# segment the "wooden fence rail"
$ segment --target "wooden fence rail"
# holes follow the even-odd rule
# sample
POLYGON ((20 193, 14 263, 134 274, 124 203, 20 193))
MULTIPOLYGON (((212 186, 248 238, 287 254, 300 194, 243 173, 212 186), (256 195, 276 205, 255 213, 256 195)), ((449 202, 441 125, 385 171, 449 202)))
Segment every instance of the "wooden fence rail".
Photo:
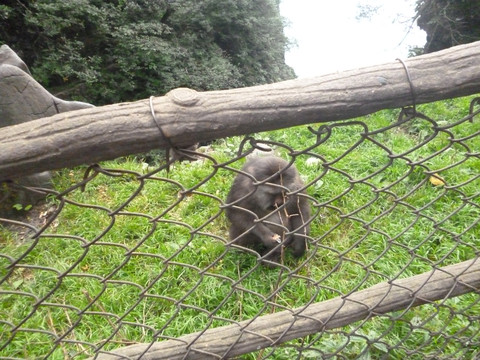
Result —
MULTIPOLYGON (((1 129, 0 146, 0 181, 36 173, 42 171, 93 163, 129 154, 139 153, 171 145, 180 147, 224 137, 289 127, 304 124, 347 119, 372 113, 382 109, 395 108, 445 99, 473 94, 480 91, 480 41, 471 44, 454 47, 443 51, 400 61, 306 79, 292 80, 268 85, 222 91, 198 92, 188 89, 174 89, 165 96, 153 98, 152 104, 158 123, 153 120, 149 99, 138 101, 72 111, 1 129)), ((0 78, 0 87, 5 86, 4 79, 0 78)))
POLYGON ((229 358, 268 347, 274 343, 277 345, 289 340, 302 337, 322 331, 348 325, 356 321, 456 296, 473 291, 480 291, 480 261, 478 257, 475 259, 433 270, 417 276, 377 284, 369 288, 349 295, 310 305, 304 308, 279 312, 236 324, 207 330, 201 333, 191 334, 172 340, 162 341, 151 344, 139 344, 121 348, 113 352, 118 355, 102 354, 96 359, 107 360, 121 359, 121 356, 135 359, 146 352, 145 358, 152 360, 197 359, 208 359, 229 358))

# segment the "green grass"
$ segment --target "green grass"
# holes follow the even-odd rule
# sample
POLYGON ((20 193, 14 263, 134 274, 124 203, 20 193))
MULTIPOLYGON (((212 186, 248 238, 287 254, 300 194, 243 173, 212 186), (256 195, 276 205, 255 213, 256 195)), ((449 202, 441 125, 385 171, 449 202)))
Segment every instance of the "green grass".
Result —
MULTIPOLYGON (((287 253, 283 262, 292 272, 257 265, 255 255, 224 247, 228 236, 228 222, 220 209, 235 175, 229 168, 241 168, 244 158, 232 163, 242 139, 230 138, 213 144, 202 161, 175 164, 167 175, 164 170, 142 179, 147 171, 137 156, 102 163, 102 168, 112 170, 96 175, 83 189, 77 188, 67 193, 62 202, 52 196, 48 201, 58 205, 62 212, 36 241, 19 241, 14 233, 0 227, 0 278, 4 278, 0 303, 0 345, 7 343, 0 356, 19 358, 42 358, 52 350, 51 359, 92 355, 92 344, 111 350, 128 344, 184 335, 197 331, 341 296, 391 279, 408 277, 428 271, 434 266, 444 266, 474 258, 480 249, 480 182, 479 135, 451 145, 450 137, 463 138, 480 132, 479 119, 449 127, 468 113, 470 97, 424 105, 418 109, 437 121, 441 131, 431 140, 434 130, 428 121, 417 119, 385 132, 374 132, 395 123, 399 110, 383 111, 359 119, 368 125, 369 136, 365 137, 365 128, 357 123, 337 123, 317 146, 317 137, 305 126, 255 135, 257 142, 271 146, 285 159, 295 152, 296 165, 307 184, 314 214, 307 256, 296 260, 287 253), (430 180, 435 172, 444 179, 446 186, 434 186, 430 180), (24 258, 12 271, 9 263, 25 254, 24 258), (64 340, 55 348, 54 336, 64 336, 64 340), (21 328, 12 334, 12 326, 21 328)), ((297 357, 299 345, 305 347, 300 356, 306 360, 324 357, 375 359, 387 354, 391 359, 456 358, 474 359, 479 343, 479 297, 473 293, 463 296, 355 323, 341 329, 327 331, 242 357, 246 359, 261 358, 273 350, 273 359, 291 359, 297 357)), ((85 168, 58 171, 54 179, 56 191, 65 191, 82 180, 85 168)), ((252 150, 247 141, 243 151, 252 150)))

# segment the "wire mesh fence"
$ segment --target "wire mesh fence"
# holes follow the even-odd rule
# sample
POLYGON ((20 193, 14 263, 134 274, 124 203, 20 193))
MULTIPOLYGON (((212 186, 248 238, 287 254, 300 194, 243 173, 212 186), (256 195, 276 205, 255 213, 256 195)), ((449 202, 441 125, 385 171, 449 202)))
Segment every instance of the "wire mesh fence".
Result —
MULTIPOLYGON (((54 189, 26 188, 14 183, 3 183, 2 209, 15 207, 14 191, 45 192, 48 200, 19 216, 8 210, 0 220, 1 249, 0 254, 0 358, 84 358, 98 356, 117 358, 147 358, 344 359, 359 358, 474 359, 480 346, 478 260, 480 245, 480 144, 477 99, 464 99, 462 117, 446 102, 442 110, 445 119, 432 119, 428 114, 436 105, 375 113, 363 119, 325 124, 314 127, 297 127, 239 138, 224 139, 188 152, 196 161, 165 164, 155 156, 156 166, 137 155, 84 168, 64 169, 54 176, 54 189), (284 226, 275 248, 281 254, 273 261, 256 248, 239 246, 238 238, 230 238, 226 210, 238 205, 225 200, 247 157, 260 157, 271 153, 288 161, 277 170, 282 175, 294 164, 300 174, 302 186, 294 191, 280 184, 283 196, 303 196, 310 210, 306 220, 310 232, 303 232, 306 248, 303 256, 295 257, 287 243, 294 230, 284 226), (431 283, 438 272, 452 279, 453 283, 431 283), (394 296, 391 308, 383 309, 384 299, 394 296), (459 271, 447 266, 465 264, 459 271), (158 351, 157 344, 169 344, 158 351)), ((272 219, 252 214, 251 232, 272 219)), ((253 194, 269 180, 253 178, 253 194)))

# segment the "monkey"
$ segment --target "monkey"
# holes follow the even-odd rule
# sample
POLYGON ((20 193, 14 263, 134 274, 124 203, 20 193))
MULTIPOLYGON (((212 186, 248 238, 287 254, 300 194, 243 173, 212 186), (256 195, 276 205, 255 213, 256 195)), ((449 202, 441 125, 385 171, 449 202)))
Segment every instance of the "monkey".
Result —
POLYGON ((304 185, 295 166, 276 156, 264 156, 249 159, 235 178, 227 197, 226 215, 231 224, 229 231, 230 240, 235 244, 255 249, 264 259, 278 263, 281 257, 282 246, 291 248, 294 256, 299 257, 305 253, 306 247, 306 237, 309 233, 310 208, 306 197, 293 192, 305 195, 305 190, 299 191, 304 185), (293 231, 293 234, 285 234, 293 231))

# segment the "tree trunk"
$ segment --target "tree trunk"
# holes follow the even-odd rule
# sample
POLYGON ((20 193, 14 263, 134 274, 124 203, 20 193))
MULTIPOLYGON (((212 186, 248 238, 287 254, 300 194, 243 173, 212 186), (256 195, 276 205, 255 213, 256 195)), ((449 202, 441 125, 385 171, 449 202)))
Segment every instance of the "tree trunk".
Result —
POLYGON ((1 129, 0 152, 0 181, 42 171, 93 163, 129 154, 144 152, 169 145, 181 147, 204 141, 231 136, 289 127, 297 125, 347 119, 364 115, 388 108, 395 108, 473 94, 480 91, 480 42, 450 48, 440 52, 409 59, 404 62, 411 80, 409 84, 406 70, 400 61, 306 79, 293 80, 267 85, 222 91, 198 92, 188 89, 175 89, 165 96, 153 99, 153 105, 158 121, 158 127, 152 116, 148 99, 130 103, 123 103, 69 112, 1 129))

